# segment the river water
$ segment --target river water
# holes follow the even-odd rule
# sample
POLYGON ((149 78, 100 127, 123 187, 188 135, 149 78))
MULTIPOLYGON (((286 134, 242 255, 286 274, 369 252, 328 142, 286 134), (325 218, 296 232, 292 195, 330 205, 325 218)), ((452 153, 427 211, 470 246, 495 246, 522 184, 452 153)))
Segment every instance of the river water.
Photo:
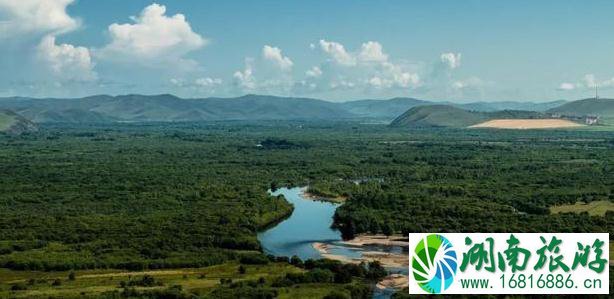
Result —
MULTIPOLYGON (((303 260, 321 258, 320 253, 312 247, 314 242, 326 243, 332 245, 329 249, 330 254, 340 255, 350 258, 361 258, 363 249, 345 246, 339 243, 342 239, 340 231, 331 227, 335 211, 339 204, 322 201, 317 201, 304 198, 303 193, 307 187, 296 187, 294 188, 280 188, 274 192, 269 193, 274 196, 283 195, 287 201, 294 205, 294 210, 291 216, 273 227, 258 234, 258 238, 266 254, 291 257, 295 255, 303 260)), ((376 290, 373 298, 389 298, 393 290, 376 290)), ((369 251, 396 251, 402 249, 393 247, 382 248, 368 247, 369 251)), ((388 269, 392 272, 406 272, 406 269, 388 269)))
MULTIPOLYGON (((274 196, 283 195, 287 201, 294 205, 294 210, 291 216, 272 228, 258 234, 258 238, 265 252, 276 256, 285 256, 290 257, 295 255, 304 260, 309 259, 319 259, 321 256, 318 251, 313 248, 312 243, 317 242, 332 244, 342 241, 341 234, 337 229, 331 228, 334 213, 339 204, 322 201, 317 201, 305 199, 302 195, 306 188, 296 187, 294 188, 281 188, 270 194, 274 196)), ((354 249, 339 247, 332 248, 331 253, 355 258, 360 257, 360 253, 354 249)))

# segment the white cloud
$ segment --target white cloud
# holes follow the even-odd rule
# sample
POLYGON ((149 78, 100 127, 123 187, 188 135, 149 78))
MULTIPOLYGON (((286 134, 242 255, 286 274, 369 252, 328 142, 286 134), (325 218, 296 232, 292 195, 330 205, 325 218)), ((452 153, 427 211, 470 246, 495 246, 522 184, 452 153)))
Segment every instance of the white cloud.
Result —
POLYGON ((305 72, 305 75, 308 77, 316 78, 321 76, 322 74, 322 70, 317 66, 313 66, 313 67, 305 72))
POLYGON ((594 74, 585 74, 582 79, 575 83, 567 82, 561 83, 556 90, 567 91, 578 89, 595 89, 596 87, 601 88, 610 88, 614 87, 614 78, 603 80, 598 80, 594 74))
POLYGON ((443 53, 440 55, 440 59, 441 63, 442 63, 450 69, 455 69, 459 67, 461 63, 461 54, 459 53, 454 53, 448 52, 450 53, 443 53))
MULTIPOLYGON (((348 52, 342 44, 332 41, 320 40, 320 47, 330 58, 333 63, 325 64, 330 74, 320 80, 328 80, 329 84, 318 84, 318 86, 329 86, 334 89, 367 88, 381 89, 398 88, 415 88, 421 84, 420 76, 406 63, 392 62, 380 43, 376 41, 369 41, 361 44, 360 48, 353 52, 348 52)), ((314 70, 309 70, 306 74, 308 78, 316 78, 314 70)))
POLYGON ((479 78, 475 77, 471 77, 466 79, 461 80, 457 80, 453 82, 452 83, 452 88, 458 90, 474 88, 479 88, 483 86, 485 84, 484 81, 479 78))
POLYGON ((378 42, 371 41, 362 44, 360 53, 358 55, 358 59, 363 62, 384 62, 388 61, 388 55, 383 52, 383 46, 378 42))
POLYGON ((604 80, 598 80, 594 74, 588 74, 583 77, 582 83, 578 83, 577 85, 583 85, 588 88, 603 87, 605 88, 614 87, 614 78, 612 78, 604 80))
POLYGON ((354 82, 342 79, 340 80, 331 82, 330 84, 330 88, 333 89, 352 89, 357 86, 356 85, 354 82))
POLYGON ((204 77, 198 78, 192 81, 188 81, 183 79, 177 78, 172 78, 168 81, 173 85, 179 87, 187 87, 208 88, 212 88, 223 84, 223 80, 219 78, 204 77))
POLYGON ((566 82, 559 84, 558 90, 568 91, 569 90, 574 90, 576 88, 575 84, 566 82))
POLYGON ((266 44, 263 48, 262 52, 263 58, 272 62, 281 69, 285 71, 292 69, 293 64, 292 60, 286 56, 283 56, 281 49, 277 47, 273 47, 266 44))
POLYGON ((256 88, 256 81, 253 75, 253 61, 249 59, 246 59, 244 71, 236 71, 233 75, 234 80, 236 85, 242 89, 252 90, 256 88))
POLYGON ((97 80, 97 76, 89 49, 65 43, 57 44, 56 37, 75 30, 80 27, 80 21, 67 13, 67 7, 77 1, 71 0, 0 0, 0 51, 6 50, 8 54, 2 53, 0 55, 9 55, 10 60, 0 61, 0 81, 5 78, 28 81, 31 89, 63 86, 97 80), (2 72, 3 69, 13 69, 9 72, 2 72), (20 70, 14 69, 16 65, 20 70))
POLYGON ((332 58, 338 64, 347 66, 351 66, 356 64, 356 59, 346 51, 343 45, 339 43, 323 40, 319 40, 320 48, 332 58))
POLYGON ((164 62, 170 65, 183 64, 188 62, 183 56, 206 45, 208 41, 193 31, 183 14, 176 14, 172 16, 166 16, 166 6, 153 3, 142 10, 139 16, 132 18, 134 24, 112 24, 107 28, 112 41, 98 52, 101 58, 112 60, 119 60, 123 62, 138 61, 148 63, 164 62))
POLYGON ((43 38, 37 49, 38 57, 45 62, 55 76, 62 79, 80 81, 88 81, 95 80, 97 76, 93 70, 94 66, 88 49, 84 47, 78 47, 68 44, 63 44, 57 45, 55 36, 50 35, 43 38))
POLYGON ((375 74, 367 80, 367 84, 377 89, 390 88, 396 87, 399 88, 408 88, 415 87, 419 86, 421 82, 418 74, 405 71, 399 66, 388 62, 382 63, 382 70, 375 72, 375 74))
POLYGON ((589 88, 594 88, 599 85, 598 84, 596 81, 595 75, 593 74, 586 74, 583 79, 584 86, 585 86, 589 88))
POLYGON ((68 5, 72 4, 75 0, 0 0, 0 16, 5 17, 0 22, 0 38, 20 36, 26 34, 38 34, 43 35, 52 34, 56 35, 76 29, 79 25, 79 21, 73 18, 67 14, 66 9, 68 5))
POLYGON ((211 87, 220 85, 224 82, 221 79, 217 78, 203 77, 205 78, 199 78, 195 80, 195 84, 198 86, 203 87, 211 87))
POLYGON ((414 87, 419 86, 421 82, 418 74, 406 71, 400 66, 389 62, 386 62, 382 64, 384 70, 383 73, 386 76, 391 77, 394 84, 391 86, 403 87, 401 88, 414 87))

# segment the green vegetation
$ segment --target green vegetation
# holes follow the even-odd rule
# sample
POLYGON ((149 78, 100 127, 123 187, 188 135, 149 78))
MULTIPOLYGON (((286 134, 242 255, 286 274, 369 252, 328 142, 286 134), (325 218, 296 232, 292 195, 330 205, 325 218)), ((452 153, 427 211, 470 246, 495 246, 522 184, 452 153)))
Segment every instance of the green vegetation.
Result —
POLYGON ((344 265, 337 261, 323 260, 316 261, 308 260, 297 265, 291 265, 286 261, 268 262, 262 265, 228 263, 202 268, 187 268, 176 270, 158 270, 142 272, 131 272, 112 270, 86 270, 74 272, 47 272, 0 270, 0 297, 23 298, 46 298, 50 297, 71 298, 195 298, 322 298, 336 291, 349 298, 371 298, 372 289, 367 285, 382 277, 385 272, 378 263, 355 265, 344 265))
POLYGON ((516 232, 605 232, 614 231, 614 211, 600 216, 587 213, 550 213, 550 207, 585 202, 613 202, 614 196, 614 134, 604 131, 516 131, 395 128, 346 122, 214 122, 206 123, 86 125, 46 124, 40 132, 18 136, 0 135, 0 265, 1 297, 79 297, 81 293, 159 297, 189 294, 214 294, 219 297, 274 295, 281 298, 324 297, 336 298, 365 293, 364 286, 383 274, 364 266, 364 271, 326 262, 270 262, 262 253, 256 238, 257 231, 287 216, 293 208, 283 199, 266 195, 270 187, 311 185, 310 191, 349 198, 337 211, 334 222, 348 236, 361 232, 387 233, 467 231, 516 232))
POLYGON ((427 106, 420 106, 412 108, 407 111, 394 120, 390 125, 393 127, 441 127, 464 128, 489 120, 494 119, 527 118, 539 118, 544 117, 543 113, 528 111, 505 110, 499 111, 489 112, 471 111, 449 105, 429 105, 427 106))
POLYGON ((554 206, 550 208, 551 213, 583 213, 585 212, 593 216, 604 216, 609 211, 614 211, 614 202, 610 201, 593 201, 588 203, 582 202, 577 202, 573 204, 554 206))

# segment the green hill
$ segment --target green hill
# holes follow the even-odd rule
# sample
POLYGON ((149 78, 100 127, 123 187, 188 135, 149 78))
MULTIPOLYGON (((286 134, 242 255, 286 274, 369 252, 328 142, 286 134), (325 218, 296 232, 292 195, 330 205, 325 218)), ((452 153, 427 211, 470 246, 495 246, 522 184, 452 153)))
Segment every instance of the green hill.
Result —
POLYGON ((593 98, 587 99, 579 100, 567 103, 560 106, 548 110, 547 112, 578 116, 593 115, 609 118, 614 117, 614 99, 598 99, 593 98))
POLYGON ((463 128, 493 119, 505 119, 522 118, 526 119, 533 118, 540 118, 545 117, 543 113, 532 111, 506 110, 489 112, 471 111, 448 105, 430 105, 414 107, 410 109, 393 121, 389 126, 398 127, 444 127, 463 128))
POLYGON ((0 109, 0 132, 11 134, 18 135, 25 132, 32 131, 36 131, 37 127, 33 123, 19 115, 9 110, 0 109))
POLYGON ((485 121, 487 119, 483 113, 464 110, 459 108, 447 105, 430 105, 428 106, 420 106, 412 108, 394 120, 390 125, 396 127, 465 127, 485 121))

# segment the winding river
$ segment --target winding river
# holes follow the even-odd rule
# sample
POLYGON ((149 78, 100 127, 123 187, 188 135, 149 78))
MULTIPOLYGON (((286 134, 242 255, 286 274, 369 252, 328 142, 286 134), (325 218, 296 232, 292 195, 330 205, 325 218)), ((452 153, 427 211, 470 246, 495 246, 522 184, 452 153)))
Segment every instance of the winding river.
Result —
MULTIPOLYGON (((294 188, 280 188, 274 192, 269 193, 274 196, 283 195, 287 201, 294 205, 294 210, 291 216, 269 229, 258 234, 258 238, 266 254, 291 257, 295 255, 303 260, 323 258, 321 254, 313 247, 313 243, 322 243, 328 245, 328 253, 347 258, 348 260, 361 258, 364 250, 373 251, 401 253, 402 247, 387 247, 369 246, 361 248, 347 246, 342 243, 341 233, 336 229, 331 228, 335 211, 339 204, 308 199, 303 196, 306 187, 296 187, 294 188)), ((392 289, 377 289, 373 298, 388 298, 393 291, 392 289)), ((388 268, 389 272, 407 273, 407 269, 388 268)))
MULTIPOLYGON (((330 244, 337 244, 342 241, 341 234, 337 229, 331 228, 334 213, 339 204, 322 201, 309 200, 303 197, 304 188, 296 187, 294 188, 281 188, 270 194, 274 196, 283 195, 287 201, 294 205, 294 211, 290 217, 273 227, 265 231, 258 234, 258 238, 265 252, 276 256, 285 256, 290 257, 295 255, 299 257, 303 260, 310 259, 317 259, 321 258, 320 253, 314 249, 312 244, 315 242, 330 244)), ((360 253, 355 250, 336 245, 333 253, 354 258, 360 257, 360 253)))

